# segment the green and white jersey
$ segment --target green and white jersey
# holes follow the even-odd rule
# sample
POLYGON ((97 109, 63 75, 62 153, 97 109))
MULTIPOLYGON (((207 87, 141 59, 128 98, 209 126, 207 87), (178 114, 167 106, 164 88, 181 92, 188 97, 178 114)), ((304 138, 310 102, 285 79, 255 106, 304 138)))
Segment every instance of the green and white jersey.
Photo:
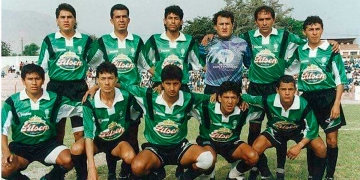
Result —
POLYGON ((153 144, 164 146, 169 146, 174 145, 179 143, 186 138, 188 129, 187 125, 189 120, 188 116, 187 116, 192 109, 204 101, 209 100, 210 96, 202 94, 193 94, 181 91, 179 91, 179 98, 174 104, 169 107, 163 98, 163 92, 160 94, 156 92, 153 92, 151 88, 145 88, 134 85, 129 85, 121 84, 121 88, 124 88, 134 95, 137 101, 140 105, 144 112, 145 126, 144 135, 147 141, 153 144))
POLYGON ((41 143, 48 140, 56 136, 56 124, 62 117, 67 117, 67 113, 66 109, 62 109, 58 106, 66 101, 66 97, 62 97, 62 99, 57 99, 57 94, 53 92, 47 91, 43 91, 43 95, 35 103, 30 99, 25 90, 20 92, 12 95, 4 102, 2 109, 1 118, 1 127, 2 135, 8 136, 11 128, 12 141, 30 145, 41 143), (12 111, 16 114, 15 116, 12 111))
POLYGON ((130 111, 131 101, 133 96, 126 91, 115 88, 115 94, 114 101, 112 107, 108 107, 105 103, 102 102, 100 98, 100 89, 96 92, 93 99, 88 98, 88 102, 84 103, 83 108, 84 134, 84 138, 88 138, 93 139, 97 136, 105 141, 111 141, 120 138, 126 131, 127 133, 130 123, 130 111))
POLYGON ((192 115, 197 119, 200 119, 200 128, 199 126, 200 133, 200 137, 204 139, 219 142, 227 142, 240 139, 241 131, 246 122, 246 118, 240 118, 243 116, 243 112, 236 106, 234 110, 231 114, 226 117, 223 114, 220 109, 220 103, 209 103, 202 106, 196 106, 196 115, 192 115), (204 113, 208 113, 208 115, 204 115, 204 113))
POLYGON ((290 65, 286 59, 288 59, 285 56, 288 45, 292 43, 299 44, 303 44, 307 42, 301 39, 296 35, 291 33, 285 33, 289 35, 283 35, 285 31, 281 29, 272 28, 272 31, 269 36, 265 37, 261 34, 259 30, 251 30, 246 33, 241 34, 240 37, 246 40, 251 47, 252 51, 252 57, 250 66, 248 74, 250 82, 261 84, 267 84, 272 83, 278 80, 284 73, 286 68, 290 65))
POLYGON ((37 63, 44 68, 45 72, 48 72, 49 76, 51 80, 61 81, 80 80, 86 79, 84 78, 88 69, 88 65, 87 60, 91 58, 87 56, 92 44, 92 39, 87 35, 76 32, 74 36, 70 40, 65 38, 60 32, 56 32, 46 36, 42 43, 39 58, 37 63))
POLYGON ((190 35, 184 34, 180 32, 180 36, 173 42, 167 37, 165 32, 162 34, 155 34, 150 37, 145 44, 143 52, 148 65, 147 70, 154 66, 155 68, 155 73, 153 77, 153 82, 161 82, 161 74, 162 70, 165 66, 170 64, 174 64, 178 66, 182 69, 183 75, 182 84, 187 84, 189 81, 189 77, 190 63, 192 70, 199 70, 205 65, 199 54, 199 49, 198 45, 190 35))
POLYGON ((304 92, 312 91, 316 91, 328 89, 333 89, 337 86, 341 84, 346 84, 347 82, 346 74, 343 61, 341 55, 337 53, 332 53, 332 47, 327 41, 323 41, 323 42, 320 46, 313 50, 306 44, 298 47, 298 48, 293 55, 292 60, 296 60, 300 61, 300 70, 298 78, 298 87, 299 91, 306 91, 304 92))
POLYGON ((284 135, 293 133, 294 132, 303 132, 305 138, 310 140, 314 139, 318 136, 319 126, 315 116, 312 110, 306 105, 308 105, 307 101, 303 98, 295 95, 293 105, 286 111, 281 104, 279 94, 275 93, 266 97, 265 101, 263 96, 253 96, 246 94, 242 94, 242 99, 246 102, 252 105, 258 106, 262 108, 266 111, 268 111, 267 116, 267 126, 265 131, 270 132, 268 133, 273 134, 274 130, 276 132, 284 133, 284 135), (267 104, 263 104, 266 101, 267 104), (267 106, 267 109, 264 107, 267 106))
POLYGON ((146 64, 144 57, 141 51, 144 44, 142 40, 139 36, 134 34, 128 33, 127 37, 122 42, 112 31, 112 33, 104 35, 95 42, 91 52, 96 54, 89 64, 94 70, 100 64, 105 61, 109 61, 117 67, 118 71, 118 81, 124 82, 128 84, 139 84, 140 80, 139 69, 143 69, 146 64))

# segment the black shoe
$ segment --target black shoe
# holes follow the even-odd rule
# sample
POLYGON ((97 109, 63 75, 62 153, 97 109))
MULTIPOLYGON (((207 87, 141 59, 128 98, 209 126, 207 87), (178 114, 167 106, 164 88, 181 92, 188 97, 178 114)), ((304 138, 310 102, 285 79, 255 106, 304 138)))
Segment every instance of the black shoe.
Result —
POLYGON ((108 176, 107 180, 117 180, 116 174, 113 173, 109 173, 108 176))
POLYGON ((184 172, 184 171, 183 167, 182 167, 178 165, 176 169, 175 176, 177 178, 179 178, 184 172))
POLYGON ((325 177, 325 180, 334 180, 334 178, 332 177, 325 177))
POLYGON ((239 176, 235 178, 230 178, 229 176, 229 172, 226 178, 226 180, 241 180, 241 179, 245 180, 245 177, 242 175, 239 176))
POLYGON ((276 180, 285 180, 285 174, 284 173, 280 173, 276 172, 276 180))
POLYGON ((254 171, 255 170, 250 170, 250 171, 249 175, 248 180, 256 180, 258 175, 260 174, 258 170, 254 171))

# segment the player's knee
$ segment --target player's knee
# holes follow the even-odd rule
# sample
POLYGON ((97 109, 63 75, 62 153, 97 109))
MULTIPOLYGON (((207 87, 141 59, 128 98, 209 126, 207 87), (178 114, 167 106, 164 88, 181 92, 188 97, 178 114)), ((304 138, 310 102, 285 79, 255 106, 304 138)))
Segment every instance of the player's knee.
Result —
POLYGON ((333 148, 337 147, 337 139, 335 138, 327 138, 326 141, 327 146, 331 148, 333 148))
POLYGON ((196 165, 197 167, 205 170, 210 168, 212 166, 214 159, 214 158, 210 151, 206 151, 204 152, 203 152, 198 156, 196 165))
POLYGON ((122 158, 125 163, 130 164, 131 164, 133 160, 135 157, 135 153, 131 152, 128 152, 124 154, 122 158))
POLYGON ((255 151, 250 151, 247 155, 248 160, 247 161, 250 166, 252 166, 256 165, 257 161, 258 163, 259 157, 258 153, 254 150, 255 151))
POLYGON ((75 143, 74 143, 71 148, 71 154, 74 155, 80 155, 86 152, 85 151, 84 145, 85 145, 83 141, 79 141, 75 143))
POLYGON ((145 169, 145 163, 142 162, 137 160, 133 160, 131 164, 131 169, 133 174, 137 176, 142 176, 146 173, 143 172, 147 171, 145 169))

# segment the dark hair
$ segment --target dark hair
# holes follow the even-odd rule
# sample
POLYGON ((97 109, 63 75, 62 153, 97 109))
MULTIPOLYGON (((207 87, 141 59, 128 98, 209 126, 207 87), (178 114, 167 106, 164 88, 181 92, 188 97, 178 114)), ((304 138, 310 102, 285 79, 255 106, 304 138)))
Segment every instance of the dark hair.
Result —
POLYGON ((111 9, 110 14, 110 18, 112 18, 114 14, 114 11, 117 10, 126 10, 127 12, 127 16, 129 16, 129 9, 127 8, 128 7, 122 4, 118 4, 114 5, 111 9))
POLYGON ((45 74, 44 70, 41 66, 34 64, 28 64, 24 66, 23 65, 21 72, 21 77, 24 81, 27 74, 35 73, 39 75, 42 79, 43 80, 45 80, 45 74))
MULTIPOLYGON (((181 21, 183 19, 183 15, 184 15, 183 11, 180 7, 176 5, 171 5, 173 6, 169 6, 165 8, 164 17, 166 19, 168 15, 172 13, 179 16, 181 21)), ((183 29, 182 28, 182 26, 180 26, 179 30, 183 29)), ((166 26, 164 25, 165 26, 165 30, 167 30, 166 26)))
POLYGON ((279 88, 281 83, 293 83, 294 87, 296 87, 296 82, 294 78, 293 77, 293 76, 288 75, 285 75, 281 76, 278 82, 276 87, 279 88))
POLYGON ((269 6, 264 5, 264 6, 259 7, 255 10, 254 14, 254 18, 256 22, 259 13, 263 11, 271 14, 272 18, 275 19, 275 14, 274 9, 269 6))
POLYGON ((162 82, 163 82, 167 80, 179 80, 181 82, 183 77, 183 73, 181 69, 176 65, 166 65, 163 69, 161 73, 161 78, 162 82))
POLYGON ((116 66, 110 62, 107 61, 102 63, 96 68, 96 78, 100 77, 99 76, 99 74, 107 73, 114 74, 116 78, 117 76, 118 78, 118 72, 116 66))
POLYGON ((225 81, 219 86, 216 98, 217 101, 219 101, 218 98, 218 96, 222 96, 225 93, 230 91, 234 93, 239 97, 240 97, 241 89, 241 88, 238 83, 231 81, 225 81))
MULTIPOLYGON (((60 3, 56 9, 55 14, 56 14, 56 18, 58 18, 61 10, 63 10, 71 12, 75 19, 76 19, 76 12, 74 8, 69 4, 65 3, 61 3, 61 5, 60 3)), ((78 28, 77 27, 77 23, 75 23, 74 29, 78 28)))
POLYGON ((222 10, 218 12, 213 15, 213 17, 212 21, 215 26, 217 23, 217 19, 219 16, 229 18, 231 19, 231 23, 234 24, 234 14, 231 12, 226 10, 222 10))
POLYGON ((306 28, 308 25, 312 25, 318 23, 320 24, 323 29, 323 23, 322 19, 318 16, 308 16, 304 22, 303 25, 303 30, 306 30, 306 28))

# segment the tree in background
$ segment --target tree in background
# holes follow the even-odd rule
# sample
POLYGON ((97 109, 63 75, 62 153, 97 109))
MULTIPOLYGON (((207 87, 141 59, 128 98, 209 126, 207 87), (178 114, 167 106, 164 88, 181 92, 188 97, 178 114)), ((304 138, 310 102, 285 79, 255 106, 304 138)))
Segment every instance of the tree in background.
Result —
POLYGON ((40 48, 39 46, 34 43, 29 44, 31 45, 26 45, 24 49, 23 54, 25 56, 35 56, 39 55, 38 52, 38 51, 40 48))
MULTIPOLYGON (((221 9, 226 10, 233 12, 235 17, 235 21, 234 34, 239 34, 246 31, 257 28, 255 23, 254 17, 254 13, 257 8, 263 5, 267 5, 273 8, 276 14, 276 18, 275 25, 276 28, 282 28, 287 29, 292 32, 300 36, 300 37, 304 37, 302 33, 302 25, 303 21, 299 21, 292 18, 288 15, 294 8, 287 8, 283 7, 283 4, 279 4, 279 0, 223 0, 226 2, 226 6, 221 9)), ((201 40, 203 36, 210 33, 214 33, 214 26, 212 23, 212 17, 197 17, 192 20, 185 21, 184 28, 183 32, 191 35, 195 38, 201 40)))
POLYGON ((4 56, 10 56, 11 54, 11 48, 10 44, 3 41, 0 42, 2 43, 1 50, 1 55, 4 56))

